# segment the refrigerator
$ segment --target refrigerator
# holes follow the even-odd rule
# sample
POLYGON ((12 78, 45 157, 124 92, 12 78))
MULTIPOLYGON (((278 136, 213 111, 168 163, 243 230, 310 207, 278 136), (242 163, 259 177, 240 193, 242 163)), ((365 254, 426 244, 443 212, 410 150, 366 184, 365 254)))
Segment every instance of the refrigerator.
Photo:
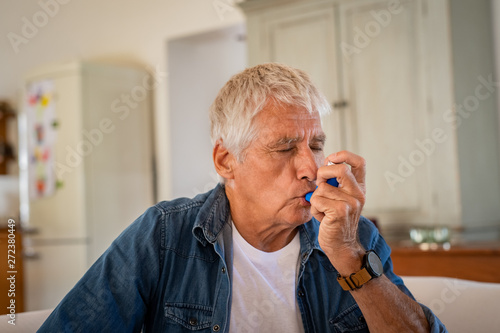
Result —
POLYGON ((26 75, 22 95, 22 106, 19 118, 20 221, 23 232, 24 260, 25 311, 54 308, 92 264, 124 229, 155 202, 154 187, 154 166, 151 97, 155 84, 154 78, 143 68, 91 62, 74 61, 68 63, 52 65, 37 69, 26 75))

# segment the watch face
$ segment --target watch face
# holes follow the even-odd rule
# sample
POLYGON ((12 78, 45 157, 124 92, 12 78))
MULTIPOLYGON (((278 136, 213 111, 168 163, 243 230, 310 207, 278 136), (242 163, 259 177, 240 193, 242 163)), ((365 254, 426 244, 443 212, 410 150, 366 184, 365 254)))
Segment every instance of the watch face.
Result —
POLYGON ((367 255, 368 267, 370 267, 374 276, 379 276, 383 274, 383 267, 380 259, 377 254, 373 251, 369 251, 367 255))

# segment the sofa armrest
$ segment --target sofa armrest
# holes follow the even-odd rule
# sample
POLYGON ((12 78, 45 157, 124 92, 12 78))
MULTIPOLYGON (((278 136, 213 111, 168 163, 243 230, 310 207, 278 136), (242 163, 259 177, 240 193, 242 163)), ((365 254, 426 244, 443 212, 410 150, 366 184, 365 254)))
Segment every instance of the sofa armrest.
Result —
POLYGON ((450 332, 496 332, 500 326, 500 284, 494 283, 487 283, 464 280, 452 278, 438 277, 402 277, 406 286, 412 293, 417 301, 425 305, 431 309, 446 326, 450 332))
POLYGON ((45 309, 47 310, 34 311, 19 313, 15 313, 15 319, 14 321, 10 315, 4 315, 0 316, 0 332, 5 333, 36 332, 43 323, 51 313, 54 309, 45 309))

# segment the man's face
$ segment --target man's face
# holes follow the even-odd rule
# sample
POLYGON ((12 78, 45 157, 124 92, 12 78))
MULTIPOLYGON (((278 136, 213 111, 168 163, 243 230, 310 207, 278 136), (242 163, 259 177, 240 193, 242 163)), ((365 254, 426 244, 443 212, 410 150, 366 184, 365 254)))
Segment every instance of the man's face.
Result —
POLYGON ((234 178, 231 186, 235 193, 234 199, 239 200, 240 207, 245 207, 245 215, 253 219, 255 223, 268 222, 292 225, 303 224, 311 219, 310 205, 304 198, 306 193, 315 189, 314 183, 318 167, 323 163, 324 157, 323 149, 325 138, 318 113, 309 114, 305 108, 290 106, 280 106, 273 103, 268 103, 255 119, 258 132, 257 137, 251 145, 246 149, 244 161, 234 166, 234 178))

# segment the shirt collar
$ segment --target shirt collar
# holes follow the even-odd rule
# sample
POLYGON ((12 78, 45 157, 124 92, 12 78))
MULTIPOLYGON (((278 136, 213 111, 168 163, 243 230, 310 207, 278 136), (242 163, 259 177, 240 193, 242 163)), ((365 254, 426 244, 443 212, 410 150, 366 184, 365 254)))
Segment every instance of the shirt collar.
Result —
POLYGON ((220 233, 224 229, 224 225, 228 222, 230 214, 229 203, 225 191, 224 185, 218 184, 214 189, 207 193, 208 196, 201 208, 196 218, 193 229, 194 236, 205 246, 207 242, 212 243, 216 241, 220 233))
POLYGON ((321 223, 314 218, 313 219, 300 226, 299 227, 301 246, 301 257, 303 261, 306 261, 314 249, 318 250, 323 252, 318 242, 319 224, 321 223))

